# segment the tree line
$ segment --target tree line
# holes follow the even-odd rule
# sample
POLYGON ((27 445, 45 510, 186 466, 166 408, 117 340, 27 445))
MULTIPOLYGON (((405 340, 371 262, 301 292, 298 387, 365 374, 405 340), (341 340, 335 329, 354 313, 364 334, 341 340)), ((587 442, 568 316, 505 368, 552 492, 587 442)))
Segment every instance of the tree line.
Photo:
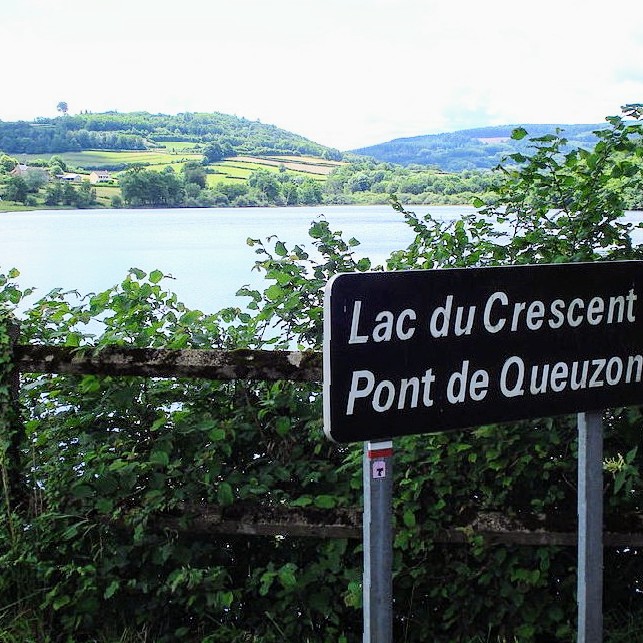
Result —
POLYGON ((0 123, 0 148, 12 154, 24 154, 58 153, 78 151, 88 149, 113 150, 140 150, 147 149, 144 140, 140 135, 120 132, 91 131, 85 128, 70 130, 60 125, 32 124, 23 122, 15 123, 0 123))
POLYGON ((305 138, 272 125, 220 113, 184 113, 176 115, 150 114, 146 112, 124 113, 109 112, 100 114, 84 113, 73 115, 66 114, 53 118, 39 118, 32 122, 0 122, 0 148, 11 154, 28 153, 55 153, 88 149, 146 149, 167 141, 189 141, 203 146, 214 143, 222 146, 231 155, 294 154, 311 155, 337 160, 342 157, 339 151, 316 143, 305 138))
POLYGON ((392 163, 384 163, 371 159, 360 159, 356 156, 352 161, 337 168, 329 175, 324 186, 325 200, 332 203, 385 203, 389 195, 395 195, 401 202, 409 204, 470 204, 474 196, 482 196, 490 190, 496 179, 494 173, 490 171, 471 170, 459 172, 443 172, 434 168, 418 165, 403 166, 392 163))
POLYGON ((329 204, 379 204, 389 202, 391 194, 407 204, 471 204, 473 198, 482 196, 490 190, 495 179, 491 172, 463 172, 455 175, 419 167, 405 167, 366 161, 360 161, 339 166, 324 180, 299 176, 282 168, 277 172, 261 169, 255 170, 246 181, 239 180, 218 183, 207 188, 207 174, 211 169, 197 162, 186 162, 179 175, 169 166, 160 172, 134 167, 119 176, 123 202, 129 206, 238 207, 275 205, 282 206, 329 204))
POLYGON ((142 168, 133 168, 118 176, 122 195, 113 199, 113 205, 119 206, 123 204, 132 207, 225 207, 229 206, 236 207, 279 205, 286 206, 320 204, 323 199, 323 188, 319 181, 309 177, 301 177, 284 170, 278 173, 262 169, 253 171, 247 181, 226 182, 218 183, 209 188, 207 182, 207 168, 195 161, 184 164, 179 174, 170 165, 159 172, 142 168))

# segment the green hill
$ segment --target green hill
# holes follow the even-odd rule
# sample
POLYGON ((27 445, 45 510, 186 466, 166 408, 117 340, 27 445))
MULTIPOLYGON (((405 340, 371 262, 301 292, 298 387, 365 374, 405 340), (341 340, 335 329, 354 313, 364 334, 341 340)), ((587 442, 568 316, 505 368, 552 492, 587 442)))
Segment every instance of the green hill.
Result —
MULTIPOLYGON (((415 164, 433 166, 447 172, 458 172, 463 170, 488 169, 496 167, 507 154, 526 150, 528 140, 516 141, 510 138, 512 130, 520 125, 506 125, 463 130, 455 132, 396 139, 388 142, 352 150, 356 154, 370 157, 378 161, 408 165, 415 164)), ((592 148, 596 141, 593 131, 602 128, 602 125, 594 124, 553 125, 549 124, 522 124, 531 136, 541 136, 552 133, 558 128, 562 129, 569 140, 570 146, 592 148)))
POLYGON ((34 121, 0 122, 0 149, 9 154, 46 154, 95 150, 142 150, 151 149, 171 142, 192 144, 198 148, 210 145, 219 146, 224 156, 306 155, 339 161, 341 153, 275 126, 220 113, 184 113, 176 115, 152 114, 145 112, 126 113, 108 112, 99 114, 87 113, 72 116, 68 115, 51 118, 39 118, 34 121))

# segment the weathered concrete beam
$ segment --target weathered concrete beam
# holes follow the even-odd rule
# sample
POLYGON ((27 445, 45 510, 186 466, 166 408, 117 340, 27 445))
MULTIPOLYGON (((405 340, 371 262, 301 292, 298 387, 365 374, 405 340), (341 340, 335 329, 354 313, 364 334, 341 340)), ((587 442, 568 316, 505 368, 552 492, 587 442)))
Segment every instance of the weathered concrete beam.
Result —
MULTIPOLYGON (((322 510, 309 507, 305 508, 275 507, 244 503, 238 503, 226 508, 209 505, 183 505, 178 515, 161 515, 151 522, 155 527, 198 536, 219 535, 274 536, 362 539, 362 510, 358 508, 341 508, 322 510)), ((430 537, 435 543, 461 545, 470 542, 472 537, 481 536, 486 545, 551 546, 577 547, 577 535, 575 531, 556 531, 544 528, 527 528, 512 519, 508 519, 498 512, 480 512, 468 524, 438 531, 430 537)), ((614 548, 643 547, 643 531, 633 532, 621 532, 607 531, 604 535, 604 546, 614 548)), ((545 525, 546 517, 529 516, 528 520, 545 525)))
POLYGON ((94 374, 118 376, 173 377, 216 379, 220 380, 247 379, 307 381, 322 381, 322 354, 315 352, 248 350, 235 350, 231 351, 186 349, 182 350, 137 348, 131 347, 108 347, 101 349, 45 346, 39 345, 17 345, 15 349, 16 367, 20 372, 71 374, 94 374))
POLYGON ((281 506, 264 506, 253 503, 241 502, 225 508, 211 505, 184 505, 173 515, 160 515, 150 521, 150 525, 157 529, 166 529, 195 536, 228 535, 261 536, 286 536, 301 537, 362 539, 361 509, 339 508, 324 510, 309 507, 305 508, 281 506))
MULTIPOLYGON (((578 543, 578 536, 576 532, 530 531, 509 531, 467 530, 465 527, 440 531, 434 540, 441 543, 463 544, 469 541, 471 536, 481 536, 486 546, 495 545, 542 546, 553 546, 576 547, 578 543)), ((643 533, 626 533, 604 532, 603 537, 604 546, 612 548, 639 548, 643 546, 643 533)))

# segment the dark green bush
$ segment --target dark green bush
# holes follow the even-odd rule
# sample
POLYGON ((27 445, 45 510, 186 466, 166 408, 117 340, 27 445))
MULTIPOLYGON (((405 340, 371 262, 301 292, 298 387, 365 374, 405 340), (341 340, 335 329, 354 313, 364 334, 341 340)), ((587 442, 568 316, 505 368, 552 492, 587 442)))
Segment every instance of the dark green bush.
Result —
MULTIPOLYGON (((123 632, 137 632, 155 641, 361 641, 361 550, 358 542, 277 537, 254 538, 213 536, 199 530, 197 518, 206 506, 230 510, 245 503, 271 507, 354 507, 361 503, 361 447, 334 447, 323 438, 318 384, 217 381, 97 376, 22 376, 20 401, 25 435, 10 412, 10 356, 5 314, 22 298, 10 274, 0 276, 3 317, 0 324, 0 566, 0 632, 27 640, 77 641, 118 640, 123 632)), ((80 299, 56 290, 21 313, 22 342, 101 347, 112 345, 178 348, 319 348, 322 337, 322 291, 327 280, 338 271, 417 268, 640 258, 642 248, 631 243, 631 231, 622 221, 622 191, 641 189, 640 123, 611 117, 594 152, 562 152, 562 133, 531 140, 532 155, 513 159, 520 167, 507 169, 491 203, 477 202, 480 212, 449 224, 398 209, 417 235, 408 248, 393 252, 385 267, 355 257, 356 239, 346 241, 321 218, 309 228, 316 255, 303 246, 250 239, 268 283, 264 291, 241 289, 249 307, 208 314, 188 309, 162 287, 163 272, 132 270, 118 287, 80 299)), ((464 523, 484 510, 522 518, 541 513, 570 525, 575 515, 576 441, 575 418, 560 417, 478 428, 469 432, 406 437, 395 442, 395 641, 569 641, 575 629, 575 549, 556 547, 488 546, 471 531, 467 546, 437 544, 439 530, 464 523)), ((605 505, 607 517, 641 509, 641 416, 638 409, 614 409, 606 413, 605 505)), ((635 614, 642 609, 638 580, 642 572, 638 550, 628 549, 606 553, 605 603, 608 614, 635 614)), ((639 119, 641 107, 631 106, 625 115, 639 119)))

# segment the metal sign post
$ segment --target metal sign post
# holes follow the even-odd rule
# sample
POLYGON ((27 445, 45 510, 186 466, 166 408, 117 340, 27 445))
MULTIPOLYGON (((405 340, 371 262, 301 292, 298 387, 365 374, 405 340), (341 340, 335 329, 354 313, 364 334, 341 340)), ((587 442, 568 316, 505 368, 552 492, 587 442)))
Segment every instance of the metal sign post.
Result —
POLYGON ((603 618, 602 605, 603 573, 603 544, 602 540, 603 522, 603 478, 602 471, 603 449, 603 437, 602 414, 598 412, 578 413, 578 567, 577 571, 578 643, 598 643, 602 641, 603 618))
POLYGON ((364 569, 363 574, 363 608, 364 620, 363 643, 392 643, 392 513, 392 491, 393 487, 392 462, 393 450, 391 441, 364 443, 363 472, 364 491, 363 544, 364 569))

